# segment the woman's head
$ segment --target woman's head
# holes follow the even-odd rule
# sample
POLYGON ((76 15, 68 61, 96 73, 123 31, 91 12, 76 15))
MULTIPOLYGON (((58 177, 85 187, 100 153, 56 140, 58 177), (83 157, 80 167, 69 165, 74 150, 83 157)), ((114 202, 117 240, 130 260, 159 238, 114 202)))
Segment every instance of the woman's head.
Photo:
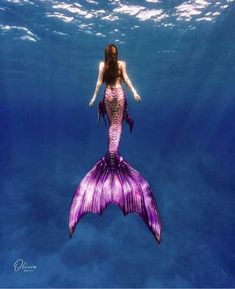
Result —
POLYGON ((103 78, 106 83, 114 83, 117 77, 118 73, 118 50, 116 45, 114 44, 110 44, 105 47, 105 60, 104 58, 105 62, 104 78, 103 78))
POLYGON ((110 44, 106 46, 105 49, 105 62, 113 61, 117 61, 118 54, 118 50, 116 45, 114 44, 110 44))

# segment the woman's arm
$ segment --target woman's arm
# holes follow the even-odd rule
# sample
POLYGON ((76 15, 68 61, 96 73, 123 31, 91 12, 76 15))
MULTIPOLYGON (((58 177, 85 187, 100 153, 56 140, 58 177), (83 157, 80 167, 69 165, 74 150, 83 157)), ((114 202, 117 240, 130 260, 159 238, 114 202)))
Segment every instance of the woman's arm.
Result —
POLYGON ((98 79, 97 80, 95 91, 93 97, 89 103, 89 106, 92 106, 94 103, 96 99, 96 97, 101 86, 103 82, 103 75, 104 63, 103 61, 99 63, 98 79))
POLYGON ((126 64, 125 61, 122 61, 122 72, 123 78, 125 82, 132 92, 135 100, 138 102, 142 101, 141 100, 140 96, 138 94, 132 84, 127 74, 126 68, 126 64))

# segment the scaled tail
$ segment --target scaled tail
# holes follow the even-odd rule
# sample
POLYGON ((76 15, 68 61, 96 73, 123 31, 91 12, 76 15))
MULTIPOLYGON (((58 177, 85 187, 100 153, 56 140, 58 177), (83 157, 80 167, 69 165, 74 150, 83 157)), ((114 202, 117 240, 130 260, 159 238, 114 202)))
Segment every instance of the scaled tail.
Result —
POLYGON ((160 245, 161 237, 161 227, 160 216, 157 204, 154 198, 149 185, 142 175, 137 171, 118 153, 114 155, 107 153, 104 157, 97 162, 94 166, 86 175, 78 186, 75 192, 70 206, 69 225, 69 233, 71 238, 77 224, 82 216, 87 213, 95 213, 101 215, 106 207, 111 203, 116 204, 122 211, 124 215, 131 213, 137 213, 145 222, 156 239, 158 245, 160 245))

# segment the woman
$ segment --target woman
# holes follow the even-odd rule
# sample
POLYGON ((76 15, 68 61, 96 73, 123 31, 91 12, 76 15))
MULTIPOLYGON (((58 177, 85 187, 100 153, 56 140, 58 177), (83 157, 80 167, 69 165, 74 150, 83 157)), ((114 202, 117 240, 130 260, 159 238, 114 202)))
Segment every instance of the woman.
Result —
POLYGON ((139 172, 134 169, 128 162, 123 159, 118 150, 122 131, 122 123, 124 119, 129 123, 131 132, 134 124, 128 113, 127 104, 125 93, 122 87, 122 79, 131 90, 136 101, 140 103, 141 99, 136 91, 127 75, 126 64, 124 61, 118 61, 118 49, 114 44, 110 44, 105 49, 105 61, 100 62, 98 78, 93 98, 89 101, 89 106, 93 106, 96 99, 97 94, 102 83, 106 83, 106 86, 103 100, 99 102, 98 111, 98 125, 101 116, 108 117, 109 125, 109 142, 108 151, 105 156, 96 163, 79 184, 75 192, 70 206, 69 227, 70 238, 75 230, 76 225, 84 214, 91 212, 102 215, 104 209, 111 203, 118 205, 124 215, 134 212, 140 215, 148 226, 160 246, 161 234, 161 226, 159 210, 148 183, 139 172))

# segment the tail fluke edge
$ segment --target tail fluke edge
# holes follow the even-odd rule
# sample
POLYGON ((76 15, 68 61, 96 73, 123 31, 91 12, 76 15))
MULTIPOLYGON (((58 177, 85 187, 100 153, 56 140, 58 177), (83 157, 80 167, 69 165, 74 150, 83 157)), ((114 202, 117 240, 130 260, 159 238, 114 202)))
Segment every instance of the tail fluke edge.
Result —
POLYGON ((110 204, 115 204, 120 208, 124 216, 130 213, 136 213, 141 217, 148 227, 159 245, 161 241, 161 226, 159 210, 149 185, 142 175, 118 154, 111 158, 108 152, 102 159, 100 159, 86 175, 78 186, 71 201, 69 217, 69 234, 71 239, 77 224, 80 221, 81 217, 87 213, 95 213, 101 216, 106 207, 110 204))

